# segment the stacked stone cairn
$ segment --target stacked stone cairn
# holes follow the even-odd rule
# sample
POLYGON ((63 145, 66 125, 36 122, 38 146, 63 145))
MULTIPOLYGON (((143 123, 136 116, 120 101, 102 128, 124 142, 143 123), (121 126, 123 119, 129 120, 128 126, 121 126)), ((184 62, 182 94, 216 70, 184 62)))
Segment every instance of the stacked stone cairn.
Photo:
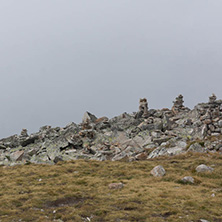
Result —
POLYGON ((140 98, 139 105, 139 111, 136 115, 136 118, 142 118, 140 117, 144 118, 148 118, 149 117, 148 108, 148 103, 146 98, 142 98, 141 100, 140 98))
POLYGON ((21 134, 20 132, 20 137, 21 139, 25 139, 29 136, 27 132, 27 129, 22 129, 21 134))
POLYGON ((189 111, 189 109, 183 105, 184 101, 183 99, 183 95, 180 94, 180 95, 176 97, 175 101, 173 101, 173 105, 172 110, 175 115, 183 111, 189 111))
POLYGON ((198 112, 198 116, 201 122, 202 128, 202 129, 201 133, 203 137, 210 136, 216 136, 221 134, 222 132, 222 100, 217 100, 217 98, 214 93, 213 95, 209 97, 209 102, 207 103, 198 104, 196 107, 196 108, 198 112))

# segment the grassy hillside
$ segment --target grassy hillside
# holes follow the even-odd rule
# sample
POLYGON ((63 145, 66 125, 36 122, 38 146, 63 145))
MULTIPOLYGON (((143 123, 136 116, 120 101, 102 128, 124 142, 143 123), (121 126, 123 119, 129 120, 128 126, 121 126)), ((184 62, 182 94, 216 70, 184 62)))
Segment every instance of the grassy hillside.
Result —
POLYGON ((197 221, 200 219, 205 219, 211 221, 222 221, 222 156, 217 154, 189 154, 173 157, 164 157, 152 160, 133 162, 116 162, 106 161, 102 162, 81 160, 68 162, 60 162, 55 165, 23 165, 11 167, 0 166, 0 221, 39 221, 43 222, 52 221, 114 221, 118 222, 123 221, 197 221), (156 178, 150 175, 150 170, 157 165, 162 165, 166 171, 166 175, 162 178, 156 178), (214 168, 213 173, 196 173, 195 168, 200 164, 205 164, 214 168), (108 185, 114 182, 121 182, 125 185, 122 189, 114 190, 109 189, 108 185), (185 176, 192 176, 195 180, 195 184, 182 184, 181 179, 185 176))

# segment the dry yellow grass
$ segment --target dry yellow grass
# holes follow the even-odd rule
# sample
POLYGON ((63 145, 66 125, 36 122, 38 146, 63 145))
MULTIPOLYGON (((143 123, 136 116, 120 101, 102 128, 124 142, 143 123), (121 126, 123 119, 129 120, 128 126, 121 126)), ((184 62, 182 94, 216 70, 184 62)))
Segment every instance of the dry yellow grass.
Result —
POLYGON ((0 221, 39 221, 43 222, 54 221, 114 221, 118 222, 123 221, 136 221, 140 222, 151 221, 197 221, 202 218, 211 221, 222 221, 222 156, 217 154, 193 154, 189 153, 175 157, 163 157, 158 159, 135 162, 112 162, 108 161, 102 162, 81 160, 68 162, 60 162, 56 165, 27 165, 11 167, 0 166, 0 221), (149 174, 152 168, 160 164, 164 167, 167 173, 163 178, 155 178, 149 174), (212 173, 195 173, 195 167, 202 163, 211 166, 215 169, 212 173), (113 182, 123 182, 124 188, 120 190, 110 190, 107 185, 113 182), (192 176, 195 180, 195 184, 182 184, 180 180, 185 176, 192 176), (215 194, 214 198, 211 194, 215 194))

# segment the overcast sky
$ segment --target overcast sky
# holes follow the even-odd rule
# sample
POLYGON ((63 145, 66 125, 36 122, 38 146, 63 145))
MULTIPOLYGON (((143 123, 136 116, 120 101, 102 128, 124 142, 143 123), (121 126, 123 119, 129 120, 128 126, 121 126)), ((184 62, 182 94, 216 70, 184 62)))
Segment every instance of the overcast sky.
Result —
POLYGON ((29 133, 36 132, 42 125, 64 126, 70 122, 80 123, 85 110, 90 111, 99 117, 104 116, 112 117, 123 113, 137 111, 139 98, 146 97, 149 103, 149 108, 171 108, 173 99, 180 93, 184 95, 185 105, 191 108, 199 102, 207 102, 209 97, 213 92, 222 99, 222 0, 94 0, 0 0, 0 104, 1 109, 0 122, 0 138, 15 134, 19 134, 22 128, 27 128, 29 133))

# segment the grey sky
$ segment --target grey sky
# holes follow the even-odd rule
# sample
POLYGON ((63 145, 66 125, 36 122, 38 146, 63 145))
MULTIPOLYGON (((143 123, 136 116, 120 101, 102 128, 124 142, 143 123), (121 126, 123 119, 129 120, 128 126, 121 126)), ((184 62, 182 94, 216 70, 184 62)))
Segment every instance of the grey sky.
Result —
POLYGON ((80 122, 83 114, 87 110, 98 116, 105 116, 112 117, 121 113, 137 111, 139 97, 147 97, 150 108, 156 108, 171 107, 173 99, 180 93, 184 94, 185 104, 191 108, 199 102, 208 101, 208 96, 214 91, 219 98, 222 98, 222 61, 222 0, 216 0, 92 0, 0 0, 0 98, 1 104, 0 127, 0 137, 5 137, 16 133, 19 134, 22 128, 27 128, 30 133, 37 131, 42 125, 63 126, 70 122, 80 122))

